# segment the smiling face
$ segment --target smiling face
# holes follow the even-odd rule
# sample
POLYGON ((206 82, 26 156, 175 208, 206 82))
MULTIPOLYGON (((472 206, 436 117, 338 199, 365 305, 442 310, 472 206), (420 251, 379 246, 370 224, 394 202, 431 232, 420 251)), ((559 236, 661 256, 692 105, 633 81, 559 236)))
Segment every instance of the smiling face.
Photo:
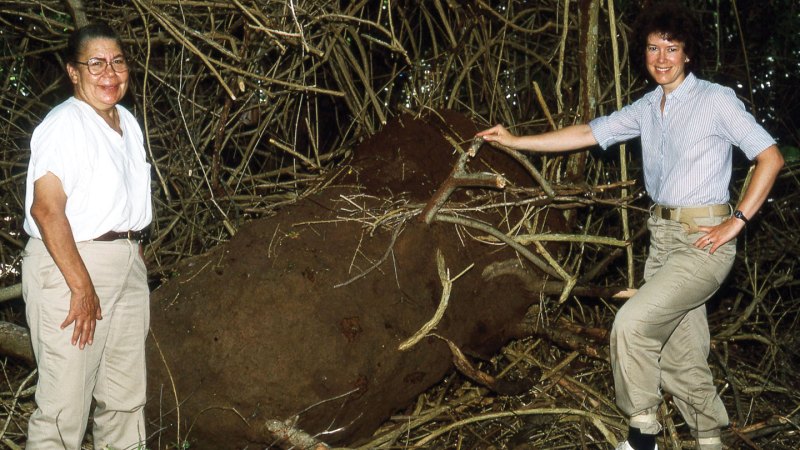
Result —
MULTIPOLYGON (((114 72, 108 64, 100 75, 92 75, 88 70, 87 66, 70 62, 67 66, 68 75, 73 84, 75 97, 87 103, 99 112, 109 112, 122 99, 127 91, 129 72, 125 71, 120 73, 114 72)), ((114 39, 100 38, 94 38, 86 41, 81 48, 78 61, 83 62, 93 58, 99 59, 109 62, 124 55, 117 43, 114 39)))
POLYGON ((646 56, 646 66, 649 73, 655 82, 662 86, 665 93, 669 93, 676 89, 686 77, 685 66, 689 59, 685 52, 683 43, 678 41, 665 39, 662 34, 657 33, 653 33, 648 36, 645 50, 646 56))

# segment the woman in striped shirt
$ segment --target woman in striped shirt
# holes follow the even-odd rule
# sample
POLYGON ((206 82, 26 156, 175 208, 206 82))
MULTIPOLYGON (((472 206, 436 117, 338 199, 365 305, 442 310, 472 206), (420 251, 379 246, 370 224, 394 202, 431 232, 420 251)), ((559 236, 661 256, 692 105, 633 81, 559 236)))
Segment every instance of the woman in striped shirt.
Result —
POLYGON ((728 416, 714 385, 707 361, 710 343, 705 303, 718 289, 734 263, 736 238, 763 204, 784 162, 773 138, 749 114, 731 89, 697 78, 693 70, 699 59, 699 26, 688 10, 672 2, 646 8, 637 22, 634 46, 639 48, 648 73, 657 86, 639 100, 611 114, 589 122, 537 135, 515 136, 500 124, 477 134, 484 139, 523 151, 560 152, 600 145, 603 149, 638 136, 641 140, 645 188, 652 201, 648 226, 652 236, 644 273, 644 285, 618 310, 611 333, 611 358, 618 407, 629 416, 629 437, 617 450, 657 450, 655 436, 662 430, 656 414, 661 401, 661 388, 671 394, 701 450, 721 450, 721 428, 728 425, 728 416), (731 208, 728 188, 731 177, 733 145, 757 164, 750 182, 739 204, 731 208))

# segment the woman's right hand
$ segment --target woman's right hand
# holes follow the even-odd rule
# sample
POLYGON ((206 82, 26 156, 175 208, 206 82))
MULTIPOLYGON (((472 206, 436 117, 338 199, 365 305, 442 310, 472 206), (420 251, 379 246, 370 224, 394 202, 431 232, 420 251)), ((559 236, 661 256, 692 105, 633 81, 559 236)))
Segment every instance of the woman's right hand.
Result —
POLYGON ((99 299, 93 286, 91 286, 84 291, 71 291, 70 308, 68 314, 65 320, 61 325, 61 329, 65 329, 69 325, 74 323, 74 325, 71 341, 72 345, 78 345, 81 350, 88 344, 92 345, 96 326, 96 321, 102 319, 101 309, 99 299))
POLYGON ((480 137, 489 142, 496 142, 510 148, 521 151, 544 152, 561 152, 586 148, 597 144, 590 126, 586 124, 570 125, 564 128, 539 134, 520 136, 514 135, 500 124, 476 134, 476 137, 480 137))
POLYGON ((42 239, 48 251, 62 274, 71 293, 70 306, 67 317, 61 325, 61 330, 74 323, 74 328, 71 343, 82 349, 88 344, 92 345, 97 321, 102 319, 99 299, 88 271, 75 243, 71 226, 65 214, 67 198, 60 179, 50 172, 48 172, 34 182, 33 203, 30 209, 31 215, 42 234, 42 239))
POLYGON ((495 142, 510 148, 517 148, 516 144, 519 138, 519 137, 513 134, 502 125, 498 124, 488 129, 482 131, 476 134, 476 137, 480 137, 489 142, 495 142))

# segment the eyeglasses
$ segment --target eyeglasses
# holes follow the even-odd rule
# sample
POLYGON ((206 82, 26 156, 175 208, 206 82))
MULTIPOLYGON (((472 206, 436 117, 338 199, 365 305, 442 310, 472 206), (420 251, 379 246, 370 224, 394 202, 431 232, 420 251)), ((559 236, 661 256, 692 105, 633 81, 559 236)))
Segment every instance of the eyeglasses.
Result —
POLYGON ((128 71, 128 63, 126 59, 122 57, 118 57, 109 62, 103 59, 96 58, 92 58, 85 62, 75 61, 75 63, 87 66, 88 72, 93 75, 99 75, 106 71, 106 67, 110 65, 113 71, 117 73, 122 73, 128 71))

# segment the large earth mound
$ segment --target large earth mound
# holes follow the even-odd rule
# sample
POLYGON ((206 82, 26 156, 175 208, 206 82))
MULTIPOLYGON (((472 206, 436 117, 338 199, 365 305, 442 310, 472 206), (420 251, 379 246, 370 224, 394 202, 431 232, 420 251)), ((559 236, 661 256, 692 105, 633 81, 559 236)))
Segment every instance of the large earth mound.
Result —
MULTIPOLYGON (((474 267, 454 283, 447 311, 435 331, 473 356, 491 355, 510 338, 510 332, 536 298, 527 294, 513 276, 484 280, 480 274, 489 264, 517 257, 508 247, 482 243, 450 224, 424 225, 414 214, 448 176, 457 158, 453 142, 466 150, 477 127, 465 117, 450 111, 423 118, 400 116, 357 148, 351 162, 331 173, 328 186, 269 217, 242 225, 234 238, 205 255, 184 262, 174 277, 153 293, 152 334, 149 340, 149 417, 158 434, 158 449, 166 443, 188 441, 193 449, 239 449, 255 443, 268 447, 275 438, 263 428, 267 419, 295 420, 294 425, 328 442, 351 443, 368 436, 392 414, 408 406, 419 393, 441 380, 452 367, 450 350, 441 338, 428 336, 407 352, 397 347, 431 318, 443 294, 434 254, 440 249, 452 276, 474 263, 474 267)), ((515 184, 528 186, 533 183, 524 170, 503 153, 484 148, 468 167, 472 171, 498 171, 515 184)), ((471 192, 460 191, 453 197, 468 198, 471 192)), ((486 220, 499 222, 503 220, 485 213, 486 220)))

